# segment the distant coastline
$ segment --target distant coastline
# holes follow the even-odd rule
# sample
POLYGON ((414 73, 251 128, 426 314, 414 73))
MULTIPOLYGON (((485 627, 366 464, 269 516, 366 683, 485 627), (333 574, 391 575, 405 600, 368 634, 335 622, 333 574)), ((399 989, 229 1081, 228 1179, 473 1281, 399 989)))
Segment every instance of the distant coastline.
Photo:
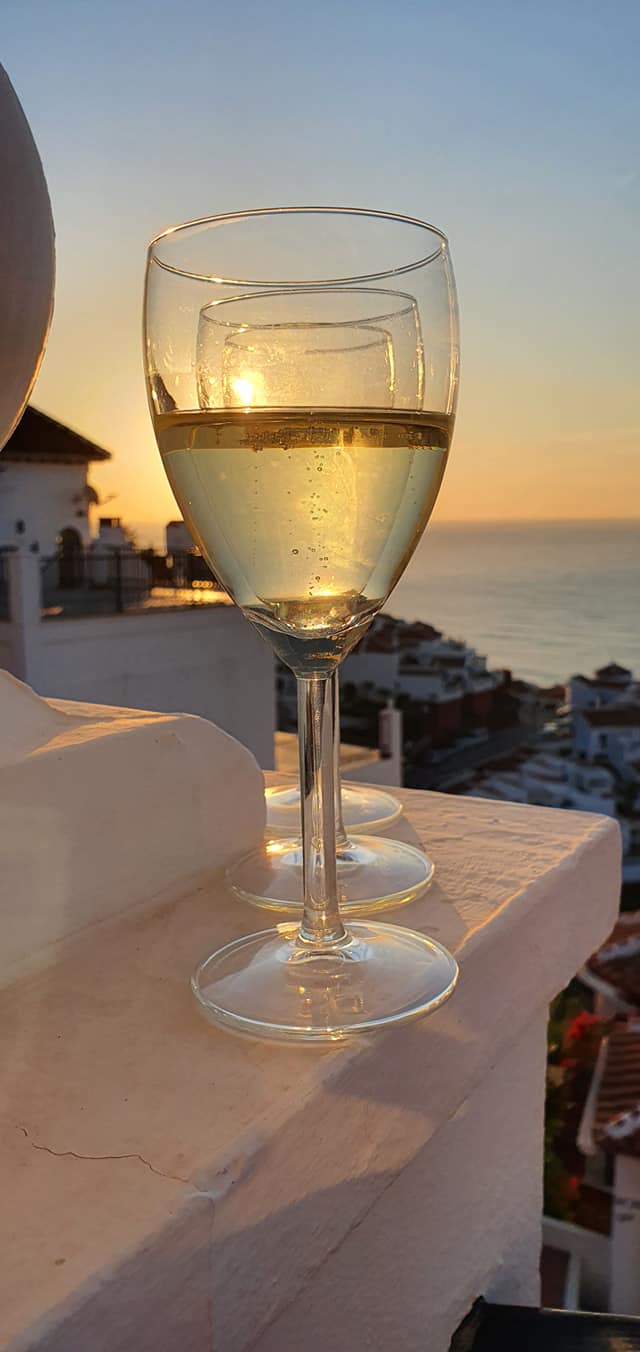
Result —
POLYGON ((507 666, 519 677, 545 685, 564 680, 573 672, 593 670, 614 658, 635 670, 640 669, 640 518, 631 520, 509 523, 434 523, 425 534, 408 569, 385 606, 391 613, 407 620, 422 619, 471 644, 487 656, 491 666, 507 666))
MULTIPOLYGON (((439 518, 436 513, 428 528, 429 532, 444 529, 463 530, 514 529, 539 527, 598 528, 628 527, 636 525, 640 531, 640 515, 632 517, 597 518, 524 518, 520 519, 506 518, 463 519, 453 518, 439 518)), ((124 516, 141 547, 164 548, 165 524, 160 522, 136 521, 124 516)))

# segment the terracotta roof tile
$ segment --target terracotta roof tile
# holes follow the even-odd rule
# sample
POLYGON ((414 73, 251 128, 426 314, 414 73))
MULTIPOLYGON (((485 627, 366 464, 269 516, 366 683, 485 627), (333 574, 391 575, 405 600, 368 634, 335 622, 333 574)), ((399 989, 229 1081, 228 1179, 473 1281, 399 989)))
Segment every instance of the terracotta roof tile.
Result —
POLYGON ((587 964, 587 969, 601 980, 607 982, 627 1003, 640 1006, 640 911, 623 913, 605 943, 592 955, 587 964))
POLYGON ((640 727, 640 704, 621 706, 612 705, 608 709, 578 710, 577 715, 582 718, 592 727, 640 727))
POLYGON ((596 1104, 593 1135, 597 1143, 607 1152, 640 1156, 640 1019, 632 1016, 614 1024, 607 1041, 604 1067, 596 1104))

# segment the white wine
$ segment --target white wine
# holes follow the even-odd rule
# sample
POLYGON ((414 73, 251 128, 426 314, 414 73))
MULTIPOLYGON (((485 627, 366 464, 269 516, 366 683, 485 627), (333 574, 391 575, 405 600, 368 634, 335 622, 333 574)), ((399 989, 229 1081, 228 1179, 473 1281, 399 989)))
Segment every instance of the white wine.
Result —
POLYGON ((294 668, 324 656, 330 661, 346 654, 391 591, 410 558, 431 514, 445 469, 452 421, 447 415, 376 410, 324 410, 234 409, 156 413, 155 429, 166 472, 191 533, 216 574, 240 606, 256 622, 268 628, 277 651, 294 668))

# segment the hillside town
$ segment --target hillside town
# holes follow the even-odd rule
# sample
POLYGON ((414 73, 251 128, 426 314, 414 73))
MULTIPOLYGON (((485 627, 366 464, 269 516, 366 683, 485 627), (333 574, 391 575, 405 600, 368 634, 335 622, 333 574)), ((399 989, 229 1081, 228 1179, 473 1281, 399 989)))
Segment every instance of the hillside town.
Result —
MULTIPOLYGON (((341 673, 341 727, 349 742, 375 743, 380 718, 390 701, 402 713, 404 781, 410 787, 434 789, 471 796, 608 814, 619 820, 623 841, 622 910, 640 905, 640 683, 632 672, 612 661, 590 676, 575 673, 566 684, 542 687, 514 676, 508 669, 489 670, 486 659, 461 640, 448 638, 427 623, 406 621, 381 613, 353 653, 344 661, 341 673)), ((279 726, 292 727, 295 714, 295 682, 283 668, 278 676, 279 726)))
MULTIPOLYGON (((573 674, 564 686, 540 687, 505 670, 489 670, 485 659, 461 640, 451 640, 425 622, 410 623, 383 613, 344 664, 341 697, 343 734, 353 742, 371 740, 390 703, 402 712, 404 783, 471 797, 605 814, 619 821, 623 848, 620 917, 612 934, 553 1005, 549 1021, 542 1277, 546 1300, 571 1308, 640 1310, 636 1275, 640 1258, 640 683, 632 671, 612 661, 591 675, 573 674)), ((280 723, 289 727, 294 717, 293 682, 284 669, 278 676, 280 723)))

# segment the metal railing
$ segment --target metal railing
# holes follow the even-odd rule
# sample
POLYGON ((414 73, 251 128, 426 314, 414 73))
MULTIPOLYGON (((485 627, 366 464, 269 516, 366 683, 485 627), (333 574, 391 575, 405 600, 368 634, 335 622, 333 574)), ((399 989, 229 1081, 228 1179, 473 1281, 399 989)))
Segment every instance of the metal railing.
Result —
POLYGON ((47 619, 117 614, 208 604, 220 600, 221 589, 202 556, 191 552, 162 555, 150 550, 105 548, 99 549, 64 551, 55 556, 41 559, 42 615, 47 619))

